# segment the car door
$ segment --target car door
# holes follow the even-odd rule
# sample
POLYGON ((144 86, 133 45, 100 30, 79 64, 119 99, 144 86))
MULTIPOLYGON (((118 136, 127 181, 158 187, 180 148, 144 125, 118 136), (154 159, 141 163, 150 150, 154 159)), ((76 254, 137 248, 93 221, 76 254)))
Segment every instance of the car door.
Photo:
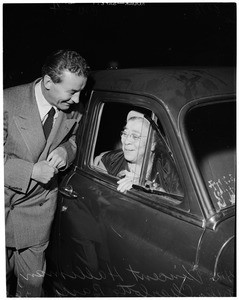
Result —
MULTIPOLYGON (((56 288, 58 295, 63 296, 191 296, 200 295, 202 288, 210 288, 211 283, 209 279, 211 275, 209 270, 199 268, 197 259, 201 240, 205 231, 205 219, 200 207, 200 203, 184 159, 182 144, 170 117, 169 113, 160 102, 153 98, 139 95, 97 91, 93 94, 78 137, 78 157, 74 167, 61 183, 59 202, 55 224, 54 239, 57 250, 57 278, 60 282, 56 288), (119 178, 106 173, 95 165, 96 158, 103 153, 121 148, 120 133, 124 126, 127 114, 132 110, 144 111, 156 126, 157 133, 162 139, 165 147, 171 155, 172 161, 180 182, 180 193, 169 191, 161 191, 145 185, 144 177, 147 172, 147 154, 145 158, 140 183, 135 185, 127 193, 122 193, 117 190, 117 182, 119 178)), ((147 149, 146 154, 150 148, 150 137, 148 137, 147 149)))

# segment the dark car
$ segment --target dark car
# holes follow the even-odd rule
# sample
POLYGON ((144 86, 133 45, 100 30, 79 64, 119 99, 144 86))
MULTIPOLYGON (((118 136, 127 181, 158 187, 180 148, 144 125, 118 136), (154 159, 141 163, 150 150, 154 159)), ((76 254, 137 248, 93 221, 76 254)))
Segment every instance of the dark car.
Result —
POLYGON ((61 182, 56 216, 52 232, 52 238, 48 253, 48 267, 46 279, 55 296, 79 297, 88 296, 102 297, 179 296, 235 296, 235 186, 236 158, 236 112, 235 89, 235 68, 178 68, 170 69, 138 69, 97 71, 93 76, 93 84, 88 105, 78 132, 78 154, 73 166, 61 182), (96 163, 97 158, 108 151, 121 149, 120 134, 125 125, 127 115, 131 110, 141 112, 152 126, 148 136, 139 182, 124 194, 117 190, 119 178, 104 171, 96 163), (161 141, 158 151, 159 162, 162 153, 170 160, 171 168, 177 176, 177 188, 163 189, 155 180, 147 178, 149 153, 152 145, 152 134, 161 141))

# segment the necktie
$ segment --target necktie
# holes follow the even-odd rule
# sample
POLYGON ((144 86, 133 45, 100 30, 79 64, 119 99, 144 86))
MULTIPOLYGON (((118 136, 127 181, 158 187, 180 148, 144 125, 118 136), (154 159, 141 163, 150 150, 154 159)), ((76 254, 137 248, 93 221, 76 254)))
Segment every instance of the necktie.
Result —
POLYGON ((54 117, 55 113, 55 109, 52 107, 48 113, 48 115, 43 126, 43 130, 45 135, 46 140, 47 139, 51 131, 53 124, 54 117))

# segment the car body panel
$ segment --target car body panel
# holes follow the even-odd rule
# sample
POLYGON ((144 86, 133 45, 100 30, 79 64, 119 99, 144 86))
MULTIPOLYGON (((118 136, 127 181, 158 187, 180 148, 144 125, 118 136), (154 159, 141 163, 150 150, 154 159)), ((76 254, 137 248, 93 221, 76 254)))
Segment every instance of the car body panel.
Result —
POLYGON ((222 234, 220 227, 216 232, 196 225, 157 210, 150 208, 143 204, 139 205, 134 196, 130 199, 113 190, 109 193, 109 188, 81 174, 74 174, 66 185, 77 186, 79 182, 88 189, 74 188, 78 195, 77 199, 66 197, 61 198, 60 208, 64 211, 59 211, 61 239, 58 252, 61 263, 59 273, 64 274, 61 279, 61 289, 57 289, 60 296, 83 296, 122 296, 126 297, 139 296, 233 296, 232 287, 234 283, 234 278, 230 270, 226 273, 224 265, 222 273, 216 271, 216 264, 222 248, 233 231, 233 220, 229 221, 226 229, 228 237, 222 234), (77 246, 82 244, 81 240, 90 240, 96 249, 100 249, 99 254, 87 257, 87 268, 83 265, 81 260, 76 258, 77 246), (97 278, 96 283, 89 287, 87 278, 97 278), (221 280, 229 282, 229 286, 221 285, 221 280), (96 271, 100 264, 100 271, 96 271))

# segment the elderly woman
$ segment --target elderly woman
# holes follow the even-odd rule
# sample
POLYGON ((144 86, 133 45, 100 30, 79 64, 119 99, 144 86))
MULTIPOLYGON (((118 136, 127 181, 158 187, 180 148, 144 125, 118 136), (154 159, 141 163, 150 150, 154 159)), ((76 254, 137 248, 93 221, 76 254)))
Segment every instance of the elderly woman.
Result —
MULTIPOLYGON (((150 126, 151 126, 148 120, 141 113, 134 111, 130 111, 127 117, 127 122, 121 134, 122 149, 106 152, 99 155, 95 160, 95 164, 109 174, 121 178, 118 182, 117 190, 121 192, 125 192, 130 189, 131 189, 133 184, 138 184, 140 176, 145 149, 150 126)), ((156 190, 177 194, 179 194, 179 179, 174 165, 171 158, 163 146, 156 137, 156 134, 153 134, 153 139, 151 145, 145 182, 150 182, 156 190)))

